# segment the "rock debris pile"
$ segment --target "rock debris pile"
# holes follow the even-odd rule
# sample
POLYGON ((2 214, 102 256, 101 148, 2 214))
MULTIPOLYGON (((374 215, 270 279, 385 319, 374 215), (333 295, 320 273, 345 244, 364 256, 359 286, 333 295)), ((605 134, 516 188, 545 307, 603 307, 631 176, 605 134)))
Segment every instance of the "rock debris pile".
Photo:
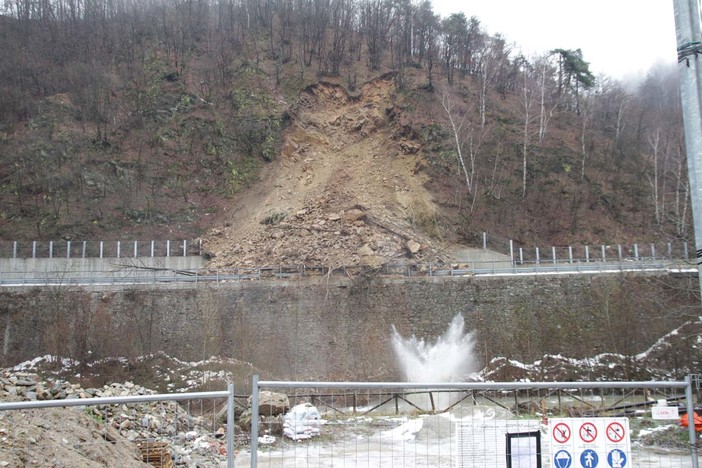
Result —
POLYGON ((402 113, 397 107, 393 79, 389 74, 364 84, 358 95, 351 96, 345 88, 331 83, 321 83, 308 87, 288 112, 292 121, 284 135, 279 158, 267 168, 260 185, 243 195, 231 206, 226 224, 210 231, 204 238, 205 247, 212 259, 211 266, 217 268, 256 266, 305 266, 334 268, 352 266, 377 267, 384 264, 436 262, 440 257, 436 239, 438 209, 425 185, 428 179, 421 143, 402 121, 402 113))
MULTIPOLYGON (((162 447, 165 443, 175 465, 188 467, 215 466, 226 459, 225 421, 220 421, 212 410, 212 401, 190 408, 173 401, 143 403, 0 412, 0 466, 23 466, 30 463, 39 466, 80 466, 87 461, 104 463, 108 466, 148 466, 139 464, 142 457, 137 447, 153 443, 162 447), (122 462, 122 457, 135 463, 122 462), (202 416, 195 416, 195 412, 202 412, 202 416)), ((0 401, 37 401, 155 394, 155 392, 130 382, 116 383, 99 388, 85 388, 62 380, 44 381, 37 374, 25 372, 13 372, 5 370, 0 375, 0 401)), ((214 409, 221 410, 227 402, 220 402, 214 409)))

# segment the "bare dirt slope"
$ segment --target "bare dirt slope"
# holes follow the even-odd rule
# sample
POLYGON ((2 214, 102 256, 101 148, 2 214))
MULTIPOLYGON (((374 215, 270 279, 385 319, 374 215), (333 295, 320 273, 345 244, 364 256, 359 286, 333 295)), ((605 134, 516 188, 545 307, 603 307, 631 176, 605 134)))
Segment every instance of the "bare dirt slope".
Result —
POLYGON ((0 465, 10 467, 101 467, 149 467, 150 465, 141 461, 141 456, 136 445, 124 438, 115 430, 97 422, 84 411, 73 408, 58 408, 44 410, 8 411, 0 413, 0 465))
POLYGON ((255 265, 308 265, 333 267, 359 265, 376 265, 407 260, 434 261, 441 256, 439 249, 417 229, 417 224, 434 218, 436 207, 429 192, 425 188, 426 176, 421 169, 424 165, 421 145, 404 135, 399 125, 395 125, 394 86, 391 75, 373 80, 362 87, 358 96, 352 96, 343 87, 328 83, 320 83, 307 88, 289 112, 291 123, 285 133, 280 156, 266 171, 260 183, 246 194, 231 208, 228 222, 222 227, 214 229, 206 236, 205 246, 213 256, 212 267, 255 265))

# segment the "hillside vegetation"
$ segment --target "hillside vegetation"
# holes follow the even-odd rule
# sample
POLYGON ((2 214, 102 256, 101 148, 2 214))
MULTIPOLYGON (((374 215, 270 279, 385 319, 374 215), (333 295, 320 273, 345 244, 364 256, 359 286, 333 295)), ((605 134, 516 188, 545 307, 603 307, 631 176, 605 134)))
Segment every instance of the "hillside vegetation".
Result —
POLYGON ((478 18, 457 14, 440 19, 429 2, 377 0, 155 0, 147 2, 124 0, 19 0, 6 5, 0 17, 0 217, 0 239, 68 239, 204 238, 219 264, 262 263, 375 264, 399 256, 440 260, 445 246, 477 244, 481 232, 526 244, 611 243, 688 237, 689 233, 688 184, 675 70, 655 70, 634 90, 606 77, 593 77, 580 51, 559 49, 537 57, 520 57, 515 46, 485 32, 478 18))

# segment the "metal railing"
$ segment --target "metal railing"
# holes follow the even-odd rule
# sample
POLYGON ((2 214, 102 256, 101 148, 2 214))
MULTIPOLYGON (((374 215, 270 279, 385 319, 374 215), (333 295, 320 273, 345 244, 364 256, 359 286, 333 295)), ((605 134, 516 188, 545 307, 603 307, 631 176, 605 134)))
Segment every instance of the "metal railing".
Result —
POLYGON ((138 266, 117 265, 110 271, 71 270, 49 271, 0 271, 0 286, 41 286, 123 285, 148 285, 186 283, 209 283, 260 280, 289 280, 327 276, 353 278, 363 275, 386 277, 461 277, 494 276, 619 273, 632 272, 662 272, 692 274, 697 273, 697 266, 683 260, 655 259, 641 257, 637 260, 629 259, 621 261, 600 261, 577 259, 571 261, 567 259, 551 262, 526 260, 522 262, 499 261, 477 262, 462 264, 421 263, 417 264, 387 264, 379 268, 364 266, 352 266, 335 268, 302 266, 251 267, 220 269, 178 270, 165 268, 142 268, 138 266))
POLYGON ((158 394, 131 396, 88 398, 63 399, 36 401, 0 402, 0 411, 39 409, 66 407, 77 407, 96 406, 117 405, 154 402, 219 399, 227 399, 226 426, 227 454, 227 468, 234 468, 234 430, 235 426, 234 415, 234 385, 229 383, 227 391, 197 392, 169 394, 158 394))
POLYGON ((67 259, 90 258, 119 258, 200 256, 202 252, 202 241, 198 239, 193 241, 185 240, 152 240, 148 241, 128 240, 101 241, 0 241, 0 258, 15 259, 67 259))
MULTIPOLYGON (((258 395, 261 390, 286 393, 292 406, 303 403, 318 409, 324 424, 318 425, 322 438, 292 441, 284 436, 266 441, 252 437, 249 456, 251 466, 266 465, 284 466, 288 463, 322 466, 340 466, 362 462, 368 466, 504 466, 504 434, 490 434, 484 421, 492 421, 500 427, 511 427, 514 432, 536 431, 552 445, 542 444, 537 457, 544 460, 543 466, 572 466, 555 462, 555 456, 577 458, 573 451, 593 452, 601 447, 569 445, 551 430, 554 423, 565 418, 583 428, 602 426, 615 432, 608 434, 601 428, 600 439, 612 449, 612 440, 624 435, 621 431, 631 423, 640 438, 645 430, 664 430, 671 421, 657 421, 651 408, 659 404, 688 414, 688 430, 677 427, 674 432, 686 433, 688 441, 677 455, 663 452, 638 440, 635 448, 624 444, 614 445, 629 462, 626 466, 687 466, 698 468, 698 451, 694 423, 693 379, 690 375, 683 381, 657 382, 466 382, 449 383, 365 382, 315 382, 259 381, 255 375, 252 396, 252 434, 275 434, 280 421, 260 415, 258 395), (472 425, 476 432, 468 432, 466 444, 462 446, 459 435, 472 425), (484 464, 485 452, 494 451, 495 464, 484 464), (569 454, 558 452, 565 447, 569 454)), ((591 432, 578 435, 573 427, 573 445, 578 437, 595 437, 591 432)), ((300 433, 299 428, 285 422, 288 433, 300 433)), ((604 462, 607 453, 592 454, 604 462)))

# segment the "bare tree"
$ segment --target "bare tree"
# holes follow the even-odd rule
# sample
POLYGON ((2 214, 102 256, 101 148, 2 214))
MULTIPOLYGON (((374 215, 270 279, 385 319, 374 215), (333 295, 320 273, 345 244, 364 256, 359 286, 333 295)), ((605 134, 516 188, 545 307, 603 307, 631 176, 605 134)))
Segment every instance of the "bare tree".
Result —
POLYGON ((531 138, 538 133, 538 129, 533 131, 532 125, 535 117, 534 109, 536 102, 533 90, 534 86, 531 67, 526 60, 522 60, 522 78, 523 78, 520 95, 521 101, 523 123, 522 140, 522 198, 526 198, 527 186, 528 163, 529 147, 531 142, 531 138))
POLYGON ((585 177, 585 167, 588 156, 587 139, 588 130, 591 119, 591 115, 593 110, 593 106, 594 96, 587 94, 583 94, 580 98, 581 104, 579 104, 581 121, 580 136, 581 162, 580 180, 583 181, 585 177))
POLYGON ((379 70, 387 45, 388 33, 390 28, 393 9, 393 3, 389 0, 363 0, 361 12, 361 25, 366 43, 368 54, 369 68, 374 71, 379 70))
POLYGON ((449 88, 445 87, 442 91, 442 106, 446 114, 452 136, 453 137, 458 161, 465 180, 467 190, 471 198, 471 211, 474 209, 477 193, 475 189, 476 167, 476 160, 478 156, 481 144, 483 139, 483 135, 475 135, 473 126, 468 119, 468 112, 455 104, 456 99, 452 94, 449 88), (468 164, 464 155, 464 146, 468 145, 468 164))

